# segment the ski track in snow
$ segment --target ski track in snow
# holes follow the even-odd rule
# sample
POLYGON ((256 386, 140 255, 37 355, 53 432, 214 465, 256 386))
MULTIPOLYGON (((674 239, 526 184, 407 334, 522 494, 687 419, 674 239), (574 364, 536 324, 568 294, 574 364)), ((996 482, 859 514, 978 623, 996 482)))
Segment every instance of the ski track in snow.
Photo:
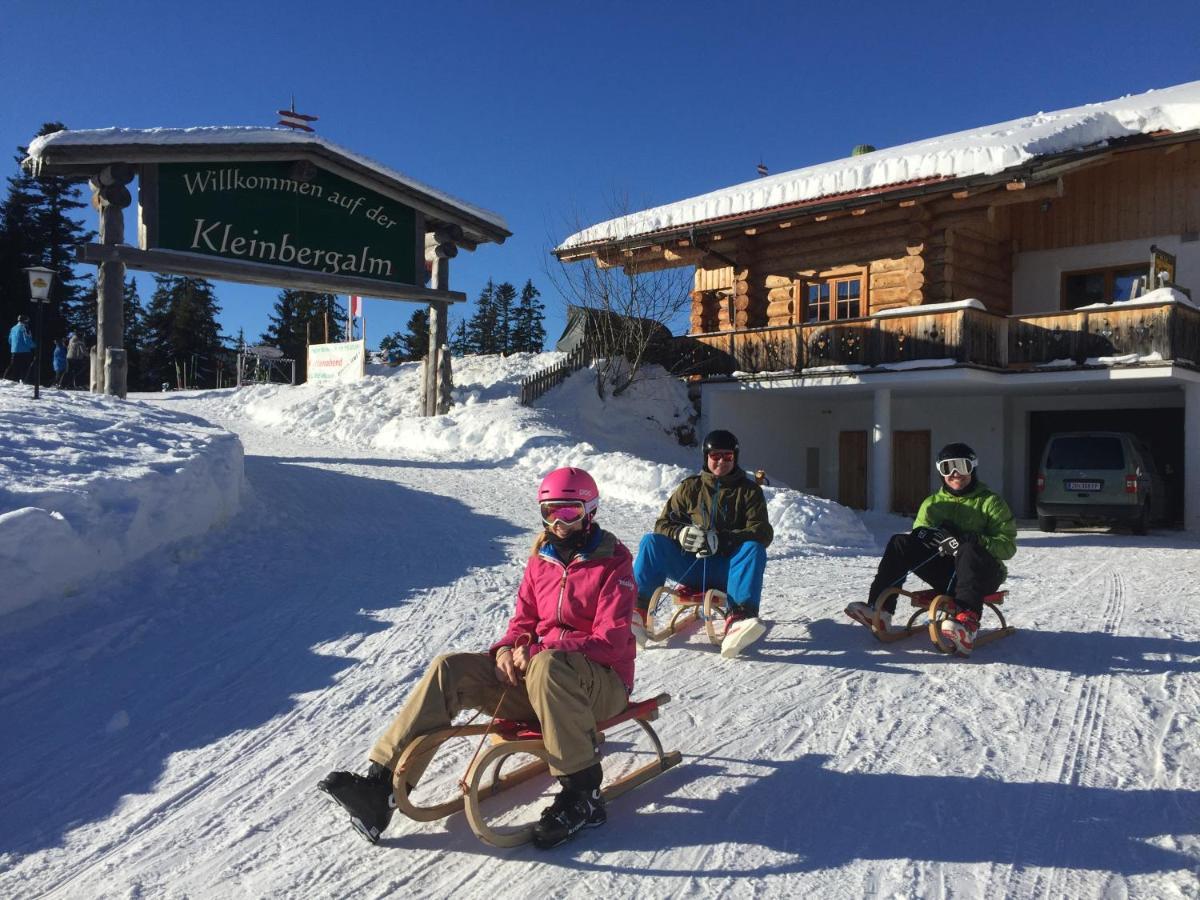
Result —
MULTIPOLYGON (((507 620, 535 521, 532 471, 315 446, 231 420, 245 442, 252 496, 238 519, 219 533, 135 563, 111 583, 79 597, 77 613, 0 640, 0 715, 29 727, 7 735, 0 756, 0 895, 8 897, 362 897, 655 896, 1196 897, 1200 859, 1200 630, 1190 603, 1200 569, 1194 540, 1172 532, 1148 537, 1022 532, 1005 613, 1019 631, 961 662, 932 652, 924 635, 881 645, 840 612, 871 581, 873 555, 796 555, 771 559, 763 609, 772 626, 756 651, 737 661, 721 660, 695 625, 639 656, 637 697, 673 694, 656 727, 667 749, 683 749, 685 763, 610 805, 610 824, 550 853, 486 848, 457 816, 428 825, 397 817, 378 848, 366 845, 313 785, 330 768, 357 767, 433 654, 486 646, 507 620)), ((641 507, 605 501, 601 520, 632 546, 649 524, 641 507)), ((645 759, 646 747, 620 728, 609 736, 606 772, 613 776, 645 759)), ((421 791, 451 793, 472 747, 435 762, 421 791)), ((513 792, 526 810, 540 805, 533 788, 513 792)))

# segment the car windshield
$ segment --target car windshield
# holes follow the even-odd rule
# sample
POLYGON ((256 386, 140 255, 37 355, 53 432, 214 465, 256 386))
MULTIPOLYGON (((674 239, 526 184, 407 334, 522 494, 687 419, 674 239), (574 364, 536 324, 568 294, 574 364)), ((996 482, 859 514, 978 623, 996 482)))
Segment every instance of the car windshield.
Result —
POLYGON ((1076 469, 1087 470, 1119 470, 1125 468, 1124 455, 1120 439, 1115 437, 1083 436, 1054 438, 1046 458, 1046 470, 1076 469))

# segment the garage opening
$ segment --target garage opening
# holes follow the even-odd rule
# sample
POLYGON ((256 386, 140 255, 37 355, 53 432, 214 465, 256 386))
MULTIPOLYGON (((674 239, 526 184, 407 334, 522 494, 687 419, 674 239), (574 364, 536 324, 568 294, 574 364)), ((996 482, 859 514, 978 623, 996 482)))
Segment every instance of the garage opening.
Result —
POLYGON ((1033 510, 1036 500, 1035 477, 1046 445, 1051 434, 1066 431, 1122 431, 1132 433, 1144 442, 1152 453, 1167 490, 1165 520, 1156 524, 1183 527, 1184 464, 1184 410, 1180 407, 1149 409, 1113 409, 1072 411, 1060 410, 1029 413, 1029 461, 1030 483, 1026 486, 1028 509, 1033 510))

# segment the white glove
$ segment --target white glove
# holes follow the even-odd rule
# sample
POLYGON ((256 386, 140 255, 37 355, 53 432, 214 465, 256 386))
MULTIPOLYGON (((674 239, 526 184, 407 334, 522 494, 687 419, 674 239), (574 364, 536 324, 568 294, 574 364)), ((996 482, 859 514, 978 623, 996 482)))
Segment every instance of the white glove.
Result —
POLYGON ((696 553, 700 551, 702 547, 707 547, 706 535, 705 531, 694 525, 687 525, 682 528, 678 536, 678 540, 683 550, 690 553, 696 553))
POLYGON ((706 531, 694 525, 688 525, 681 530, 679 536, 679 543, 686 552, 693 553, 700 557, 705 557, 715 554, 718 543, 718 537, 716 531, 706 531))

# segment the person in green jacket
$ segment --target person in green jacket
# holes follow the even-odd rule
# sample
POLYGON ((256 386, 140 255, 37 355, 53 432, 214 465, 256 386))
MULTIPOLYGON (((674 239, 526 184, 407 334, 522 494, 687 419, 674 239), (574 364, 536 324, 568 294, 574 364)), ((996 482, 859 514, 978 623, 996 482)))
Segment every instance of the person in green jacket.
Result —
POLYGON ((633 569, 639 594, 631 628, 639 648, 646 644, 645 622, 652 593, 670 579, 695 589, 716 588, 727 594, 724 638, 721 648, 722 656, 733 657, 763 635, 767 627, 758 619, 767 549, 774 536, 761 486, 739 466, 739 441, 733 433, 719 428, 706 434, 702 450, 702 472, 685 478, 668 499, 651 533, 642 538, 633 569))
MULTIPOLYGON (((867 603, 853 602, 844 610, 848 616, 871 627, 876 599, 888 587, 901 587, 910 572, 914 572, 936 590, 952 595, 960 612, 941 624, 942 637, 961 655, 970 655, 979 623, 984 596, 996 591, 1008 575, 1003 561, 1011 559, 1016 553, 1014 516, 1006 502, 977 478, 978 457, 971 447, 963 443, 950 443, 937 454, 936 468, 943 481, 942 487, 924 500, 913 523, 913 532, 896 534, 890 539, 870 589, 867 603)), ((889 597, 879 619, 888 628, 897 598, 889 597)))

